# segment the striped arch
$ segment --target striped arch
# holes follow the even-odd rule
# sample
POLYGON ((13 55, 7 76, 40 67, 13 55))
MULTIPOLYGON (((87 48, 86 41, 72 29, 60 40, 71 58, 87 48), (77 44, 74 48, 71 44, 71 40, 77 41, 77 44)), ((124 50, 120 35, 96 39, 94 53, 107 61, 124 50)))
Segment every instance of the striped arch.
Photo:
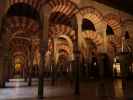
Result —
POLYGON ((31 6, 39 11, 38 7, 39 9, 39 1, 41 0, 9 0, 9 7, 15 4, 19 3, 23 3, 27 4, 31 6))
POLYGON ((87 31, 79 33, 83 35, 80 35, 80 38, 83 40, 78 42, 80 42, 79 46, 80 44, 81 56, 87 58, 85 57, 87 52, 88 52, 87 49, 88 51, 87 47, 88 49, 88 44, 86 40, 86 39, 89 40, 89 39, 93 41, 92 42, 96 45, 97 49, 96 47, 97 51, 97 52, 101 52, 100 49, 100 47, 104 46, 103 45, 103 41, 104 43, 103 37, 99 34, 98 34, 94 31, 87 31))
POLYGON ((121 39, 122 33, 121 20, 120 16, 115 14, 109 13, 111 14, 106 15, 104 18, 104 19, 107 24, 108 25, 113 29, 114 33, 113 40, 110 41, 113 43, 114 43, 114 45, 118 48, 122 47, 121 46, 121 39))
MULTIPOLYGON (((95 8, 91 6, 86 7, 82 8, 81 8, 79 13, 77 13, 77 17, 79 17, 81 21, 84 19, 87 19, 91 21, 94 25, 97 33, 102 35, 103 36, 104 31, 105 33, 105 22, 103 21, 103 17, 102 13, 95 8)), ((80 28, 79 28, 81 32, 82 30, 80 25, 80 28)), ((81 25, 83 23, 81 22, 80 22, 81 25)))
POLYGON ((14 65, 19 63, 20 64, 21 64, 20 68, 22 69, 27 66, 25 66, 26 64, 26 56, 22 54, 18 54, 20 55, 16 55, 12 58, 12 62, 14 65))
POLYGON ((67 46, 63 45, 58 45, 57 48, 58 48, 56 54, 57 52, 56 57, 57 55, 56 60, 56 64, 58 62, 59 58, 61 55, 68 58, 65 59, 70 61, 71 60, 72 60, 71 54, 72 56, 71 49, 71 48, 67 46))
POLYGON ((65 52, 65 55, 67 53, 67 57, 69 57, 69 60, 72 60, 73 59, 73 47, 71 47, 72 45, 71 43, 72 43, 70 39, 68 36, 62 35, 59 37, 56 38, 56 39, 54 39, 54 43, 55 45, 54 45, 54 56, 55 56, 55 63, 57 63, 58 62, 58 57, 59 57, 60 53, 65 52), (61 38, 63 38, 63 40, 61 38), (69 43, 70 41, 71 43, 69 43), (69 40, 68 39, 69 39, 69 40), (69 41, 69 42, 68 41, 69 41))
POLYGON ((71 1, 69 0, 50 0, 47 2, 44 0, 42 0, 40 3, 41 7, 40 5, 40 9, 45 3, 46 5, 50 10, 52 12, 50 13, 55 12, 60 12, 70 16, 73 16, 77 11, 77 5, 71 1))
POLYGON ((81 32, 79 35, 79 43, 80 47, 87 48, 87 41, 86 43, 85 39, 91 39, 96 45, 98 47, 102 46, 104 41, 102 36, 99 34, 98 34, 94 31, 83 31, 85 32, 81 32))
POLYGON ((38 33, 39 29, 39 24, 35 21, 31 19, 24 17, 19 17, 15 16, 13 17, 7 18, 5 25, 6 33, 10 34, 10 36, 15 36, 19 34, 23 36, 26 37, 28 37, 36 33, 38 33), (24 34, 20 34, 21 33, 26 33, 24 34))
POLYGON ((12 48, 12 52, 21 51, 26 52, 26 49, 27 51, 29 47, 30 41, 28 41, 24 39, 19 39, 15 38, 11 40, 10 43, 10 47, 12 48))
POLYGON ((15 51, 12 55, 13 57, 20 56, 21 56, 24 61, 25 59, 24 60, 25 56, 25 53, 20 51, 16 52, 15 51))
POLYGON ((13 52, 12 55, 12 64, 15 64, 15 58, 18 57, 23 61, 20 63, 24 65, 26 62, 26 56, 24 52, 18 51, 17 52, 13 52))
POLYGON ((61 38, 62 38, 66 40, 68 44, 68 45, 72 50, 70 51, 73 51, 73 44, 71 39, 69 39, 71 38, 65 35, 61 35, 61 36, 58 37, 61 38))
POLYGON ((119 15, 114 14, 110 13, 111 14, 107 14, 104 18, 104 19, 107 25, 108 23, 109 27, 110 25, 113 30, 115 35, 117 36, 121 36, 122 31, 121 26, 121 19, 119 15))
POLYGON ((37 9, 37 10, 39 13, 44 5, 51 9, 51 12, 61 12, 66 14, 67 15, 71 15, 71 16, 76 12, 77 8, 76 4, 74 3, 70 0, 9 0, 9 7, 17 3, 24 3, 29 5, 36 9, 37 9))
POLYGON ((25 58, 24 55, 15 55, 14 57, 15 63, 19 63, 18 62, 22 64, 26 63, 25 62, 25 58), (16 60, 19 59, 20 59, 20 61, 16 60))
POLYGON ((57 37, 61 35, 69 35, 70 37, 74 37, 74 32, 75 34, 74 30, 73 30, 69 27, 65 25, 58 24, 50 27, 49 28, 49 34, 48 32, 49 37, 56 37, 57 35, 57 37))
POLYGON ((129 34, 132 39, 133 39, 133 33, 132 35, 133 31, 133 20, 126 20, 122 22, 122 35, 124 35, 124 34, 127 30, 129 34))
POLYGON ((80 33, 83 34, 83 38, 86 39, 84 38, 90 39, 97 45, 95 46, 99 46, 103 44, 103 39, 100 35, 93 31, 87 31, 80 33))

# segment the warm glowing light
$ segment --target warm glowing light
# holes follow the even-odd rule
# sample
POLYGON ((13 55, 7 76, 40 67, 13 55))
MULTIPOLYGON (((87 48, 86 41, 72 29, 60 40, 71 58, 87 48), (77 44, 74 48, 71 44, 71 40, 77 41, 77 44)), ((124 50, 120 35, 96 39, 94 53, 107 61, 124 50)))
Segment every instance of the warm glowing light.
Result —
POLYGON ((21 67, 21 64, 15 64, 15 69, 17 72, 20 71, 21 67))
POLYGON ((120 65, 121 64, 117 62, 115 58, 114 60, 113 69, 114 75, 120 76, 121 72, 120 65))

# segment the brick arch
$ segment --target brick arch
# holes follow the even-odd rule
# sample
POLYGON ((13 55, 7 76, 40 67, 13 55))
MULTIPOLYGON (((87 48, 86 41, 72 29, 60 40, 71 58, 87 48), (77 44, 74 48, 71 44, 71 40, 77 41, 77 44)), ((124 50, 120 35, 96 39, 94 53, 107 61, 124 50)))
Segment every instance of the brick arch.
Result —
POLYGON ((114 54, 119 52, 118 51, 121 49, 121 40, 122 36, 121 38, 122 34, 121 19, 119 15, 111 13, 110 13, 106 15, 105 15, 104 19, 107 25, 109 25, 112 29, 114 33, 115 34, 111 36, 107 36, 107 48, 108 54, 111 58, 116 55, 114 54))
POLYGON ((56 44, 56 48, 55 46, 56 50, 55 50, 57 54, 57 57, 59 52, 60 54, 60 50, 66 51, 69 57, 69 59, 73 59, 73 55, 74 57, 73 52, 73 44, 71 40, 68 36, 62 35, 58 38, 57 37, 56 44), (63 40, 58 39, 60 38, 64 38, 68 44, 64 43, 63 44, 63 40), (59 43, 59 41, 60 41, 60 42, 59 43))
POLYGON ((80 12, 82 16, 85 16, 87 14, 92 14, 96 15, 97 18, 101 20, 103 19, 103 17, 102 13, 95 8, 91 6, 87 6, 87 7, 80 8, 80 12))
POLYGON ((28 4, 29 5, 36 9, 39 13, 41 15, 42 8, 44 7, 48 8, 50 13, 55 12, 60 12, 70 16, 72 16, 78 11, 77 6, 77 5, 70 0, 9 0, 9 7, 15 4, 20 3, 28 4))
POLYGON ((117 36, 121 36, 122 29, 121 28, 121 20, 120 16, 112 13, 108 13, 110 14, 105 15, 104 19, 107 25, 108 24, 113 30, 115 35, 117 36))
POLYGON ((19 40, 15 41, 11 41, 10 46, 12 54, 16 53, 15 54, 18 52, 22 52, 24 55, 25 56, 26 56, 29 48, 28 45, 28 43, 24 44, 23 45, 20 41, 22 40, 19 40))
POLYGON ((68 44, 68 45, 72 50, 70 51, 73 51, 73 43, 70 37, 66 35, 62 35, 58 37, 61 38, 62 38, 66 40, 68 44))
POLYGON ((122 33, 121 20, 120 16, 115 14, 110 13, 108 14, 104 17, 104 19, 107 25, 109 25, 112 29, 114 33, 115 34, 111 37, 113 38, 110 42, 113 47, 114 44, 116 48, 121 48, 121 39, 122 33))
POLYGON ((25 60, 26 56, 22 54, 17 54, 19 55, 15 55, 12 59, 12 63, 14 64, 19 63, 21 64, 20 69, 23 69, 24 68, 26 63, 26 58, 25 60), (17 60, 18 59, 20 60, 17 60))
POLYGON ((71 1, 69 0, 50 0, 46 2, 46 0, 42 0, 40 3, 40 10, 44 5, 50 9, 51 13, 54 12, 61 12, 67 15, 72 16, 77 12, 77 5, 71 1))
POLYGON ((19 52, 14 52, 12 55, 12 63, 14 63, 15 57, 18 57, 16 56, 21 57, 23 64, 26 63, 26 54, 24 52, 18 51, 19 52))
POLYGON ((10 45, 12 48, 19 47, 23 49, 21 50, 26 50, 26 48, 30 45, 30 41, 28 40, 16 38, 14 38, 10 41, 10 45))
POLYGON ((49 28, 49 34, 48 32, 49 37, 57 37, 61 35, 67 35, 73 38, 74 38, 74 32, 75 34, 74 30, 73 30, 69 27, 65 25, 58 24, 50 27, 49 28))
POLYGON ((103 44, 103 39, 100 35, 93 31, 87 31, 80 33, 83 34, 83 38, 91 39, 96 45, 97 46, 99 46, 103 44))
POLYGON ((38 9, 39 3, 38 1, 41 1, 39 0, 9 0, 9 7, 17 3, 23 3, 27 4, 31 6, 39 11, 38 9))
POLYGON ((25 65, 28 58, 27 58, 29 50, 29 47, 31 43, 32 42, 26 39, 21 39, 23 38, 20 39, 16 37, 14 38, 10 41, 10 46, 12 54, 13 60, 14 58, 14 57, 18 56, 22 56, 26 59, 23 60, 24 67, 27 67, 25 65))
MULTIPOLYGON (((20 54, 22 55, 18 54, 20 55, 15 55, 14 58, 14 60, 17 58, 21 59, 21 64, 24 64, 25 63, 25 59, 24 55, 20 54)), ((16 62, 15 61, 15 63, 16 63, 16 62)))
POLYGON ((128 19, 122 22, 122 34, 123 36, 125 32, 128 31, 129 35, 133 38, 133 33, 132 35, 133 31, 133 20, 128 19))
MULTIPOLYGON (((58 63, 59 58, 61 55, 65 57, 68 57, 69 60, 69 57, 71 61, 70 55, 71 57, 71 54, 69 50, 70 48, 66 46, 61 45, 61 46, 58 47, 58 50, 56 56, 57 56, 56 59, 56 63, 58 63)), ((66 58, 66 60, 67 60, 67 59, 66 58)))
POLYGON ((28 37, 34 34, 39 32, 39 24, 35 21, 31 19, 24 17, 20 17, 15 16, 7 18, 6 23, 5 21, 5 26, 6 34, 7 32, 10 36, 14 36, 17 35, 21 33, 25 33, 24 34, 23 36, 28 37))
POLYGON ((79 43, 81 52, 81 57, 85 59, 85 60, 89 58, 90 57, 86 57, 87 55, 88 49, 88 45, 89 45, 86 40, 90 40, 95 44, 96 48, 95 50, 98 51, 95 53, 99 53, 103 51, 99 50, 102 49, 100 48, 104 46, 103 45, 104 39, 103 38, 100 34, 96 34, 98 33, 94 31, 83 31, 85 32, 81 32, 79 35, 81 40, 82 38, 82 41, 80 41, 80 45, 79 43))
MULTIPOLYGON (((80 42, 80 49, 85 48, 83 49, 87 49, 88 46, 86 45, 88 45, 86 39, 88 39, 92 40, 92 42, 96 45, 98 52, 102 52, 100 51, 99 51, 101 47, 103 47, 104 40, 102 36, 98 34, 94 31, 86 31, 79 34, 83 34, 79 37, 83 40, 80 42)), ((84 52, 84 51, 83 50, 83 52, 84 52)))
MULTIPOLYGON (((103 34, 105 30, 104 31, 105 25, 105 23, 104 22, 102 13, 95 8, 91 6, 87 6, 87 7, 80 8, 80 10, 77 14, 77 17, 79 17, 81 21, 84 19, 87 19, 93 23, 95 27, 97 33, 99 34, 99 32, 102 36, 103 34)), ((80 26, 80 31, 82 31, 81 27, 80 26)), ((83 23, 81 22, 80 22, 81 25, 83 23)))

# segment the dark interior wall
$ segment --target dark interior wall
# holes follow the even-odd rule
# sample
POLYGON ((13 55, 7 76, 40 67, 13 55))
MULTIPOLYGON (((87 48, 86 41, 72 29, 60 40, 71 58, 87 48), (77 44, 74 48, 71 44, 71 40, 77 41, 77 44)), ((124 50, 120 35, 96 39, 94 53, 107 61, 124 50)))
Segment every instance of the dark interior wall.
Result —
POLYGON ((94 0, 94 1, 105 4, 114 8, 127 12, 133 15, 133 6, 132 8, 133 4, 133 0, 94 0))

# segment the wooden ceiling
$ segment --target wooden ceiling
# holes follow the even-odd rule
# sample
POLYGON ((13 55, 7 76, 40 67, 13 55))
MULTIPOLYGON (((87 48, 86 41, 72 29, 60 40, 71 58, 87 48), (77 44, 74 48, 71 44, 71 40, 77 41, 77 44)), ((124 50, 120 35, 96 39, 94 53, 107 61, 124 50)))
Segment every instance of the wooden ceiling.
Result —
POLYGON ((102 3, 117 9, 121 10, 125 12, 127 12, 133 15, 133 0, 93 0, 98 2, 101 3, 102 3))

